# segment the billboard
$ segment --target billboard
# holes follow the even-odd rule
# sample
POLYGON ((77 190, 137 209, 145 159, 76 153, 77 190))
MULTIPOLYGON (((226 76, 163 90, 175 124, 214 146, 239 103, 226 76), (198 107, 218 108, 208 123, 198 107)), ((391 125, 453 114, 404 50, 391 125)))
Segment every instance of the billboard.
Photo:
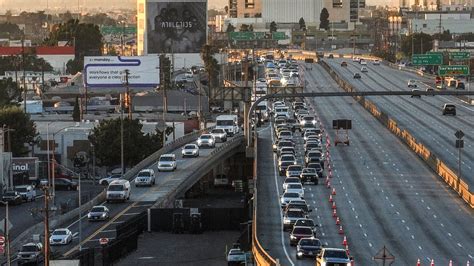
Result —
POLYGON ((207 23, 207 0, 149 0, 146 6, 147 28, 147 54, 168 53, 199 53, 202 46, 206 43, 207 23))
POLYGON ((130 87, 156 87, 159 83, 159 60, 158 56, 136 56, 132 57, 110 56, 86 56, 84 59, 84 82, 87 87, 115 87, 123 87, 125 78, 125 70, 129 70, 129 75, 128 79, 130 87))
MULTIPOLYGON (((22 181, 31 180, 37 180, 38 176, 38 158, 36 157, 15 157, 13 158, 12 159, 12 168, 15 181, 17 181, 17 179, 27 179, 22 181)), ((14 183, 17 184, 17 182, 14 183)))

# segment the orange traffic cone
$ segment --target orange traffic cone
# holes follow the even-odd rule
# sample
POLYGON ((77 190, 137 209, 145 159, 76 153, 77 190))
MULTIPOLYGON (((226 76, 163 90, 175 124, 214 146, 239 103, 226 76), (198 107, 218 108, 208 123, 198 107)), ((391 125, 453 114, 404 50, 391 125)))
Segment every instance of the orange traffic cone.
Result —
MULTIPOLYGON (((342 235, 344 233, 342 225, 340 225, 339 230, 339 234, 342 235)), ((345 237, 344 238, 345 240, 345 237)))
POLYGON ((334 200, 332 204, 332 209, 336 209, 336 205, 334 200))
POLYGON ((326 178, 325 182, 327 185, 330 181, 329 182, 329 177, 327 175, 326 178))
POLYGON ((333 209, 333 214, 332 215, 333 217, 337 217, 337 214, 336 209, 333 209))
POLYGON ((430 265, 431 266, 435 266, 434 261, 434 259, 432 259, 430 265))
POLYGON ((466 266, 470 266, 470 262, 468 260, 466 266))
POLYGON ((349 248, 349 246, 347 245, 345 245, 345 248, 348 255, 350 255, 349 248))
POLYGON ((342 243, 343 246, 349 245, 347 243, 347 239, 345 235, 342 243))
POLYGON ((449 266, 452 266, 452 260, 449 261, 449 266))
POLYGON ((327 188, 331 188, 331 186, 330 182, 327 182, 327 188))
POLYGON ((334 187, 332 190, 332 195, 336 195, 336 191, 334 187))
POLYGON ((421 263, 419 258, 417 261, 417 265, 415 266, 421 266, 421 263))
POLYGON ((332 195, 330 195, 329 198, 329 202, 331 202, 332 204, 333 200, 332 195))
POLYGON ((340 225, 340 220, 338 216, 336 219, 336 225, 340 225))

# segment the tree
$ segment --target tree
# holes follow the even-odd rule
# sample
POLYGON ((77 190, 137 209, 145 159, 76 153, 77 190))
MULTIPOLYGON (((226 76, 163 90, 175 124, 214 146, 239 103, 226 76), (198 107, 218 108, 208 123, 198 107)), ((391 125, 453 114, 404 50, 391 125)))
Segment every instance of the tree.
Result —
POLYGON ((433 39, 431 35, 423 33, 414 33, 414 34, 406 36, 401 39, 401 44, 400 48, 401 50, 406 56, 411 57, 412 53, 412 35, 413 37, 413 43, 414 53, 417 54, 423 54, 432 49, 432 45, 433 39))
POLYGON ((21 35, 21 31, 17 24, 13 24, 8 22, 4 23, 0 23, 0 38, 16 38, 20 36, 21 35))
POLYGON ((226 32, 234 32, 235 30, 235 28, 230 22, 227 27, 226 32))
POLYGON ((217 52, 214 46, 212 46, 207 44, 202 47, 201 52, 201 57, 204 63, 205 69, 208 75, 209 85, 210 88, 212 88, 216 79, 218 75, 214 75, 218 69, 218 63, 216 59, 212 56, 217 52))
POLYGON ((0 126, 6 125, 5 126, 12 130, 10 134, 6 133, 6 139, 5 143, 10 143, 13 154, 13 156, 23 156, 27 154, 29 150, 25 144, 33 142, 36 135, 36 128, 34 122, 30 120, 29 114, 25 114, 22 109, 16 106, 10 106, 6 107, 0 108, 0 126), (12 138, 8 141, 8 135, 12 138))
POLYGON ((5 71, 20 70, 23 64, 26 71, 33 71, 37 72, 42 71, 50 71, 54 68, 46 61, 42 58, 38 58, 34 53, 34 50, 25 50, 24 65, 21 56, 0 57, 0 75, 4 75, 5 71))
POLYGON ((270 24, 269 29, 270 27, 270 32, 272 33, 277 31, 277 23, 276 25, 275 21, 272 21, 270 24))
POLYGON ((1 79, 0 82, 0 108, 1 108, 5 106, 12 105, 14 101, 18 101, 19 103, 21 96, 21 91, 18 89, 16 81, 15 83, 12 78, 7 78, 9 79, 1 79))
POLYGON ((72 75, 74 75, 78 72, 81 72, 83 69, 83 64, 84 66, 83 59, 84 58, 77 58, 70 60, 66 63, 66 72, 72 75))
POLYGON ((324 7, 321 11, 320 18, 320 24, 319 28, 322 29, 329 30, 329 13, 327 9, 325 8, 324 7))
POLYGON ((251 25, 245 24, 241 24, 239 31, 242 32, 249 32, 253 31, 253 26, 251 25))
POLYGON ((306 26, 305 21, 303 17, 302 16, 299 20, 299 22, 300 30, 305 31, 306 31, 306 26))
POLYGON ((435 39, 442 41, 450 41, 452 40, 452 36, 449 30, 447 30, 443 31, 440 35, 439 33, 433 34, 432 38, 435 39))
POLYGON ((228 14, 229 11, 229 7, 226 5, 224 8, 225 14, 228 14))
MULTIPOLYGON (((124 154, 124 160, 125 166, 130 166, 135 165, 142 160, 161 148, 163 145, 163 136, 161 131, 157 130, 156 129, 155 134, 144 134, 142 131, 142 125, 138 119, 133 120, 125 119, 124 118, 123 123, 124 134, 123 132, 124 154)), ((121 161, 121 122, 120 117, 116 119, 106 120, 102 120, 98 126, 93 129, 89 139, 94 146, 99 165, 104 166, 111 166, 109 167, 120 165, 121 161)), ((166 128, 166 134, 168 135, 173 131, 166 128)))
POLYGON ((73 111, 72 115, 73 121, 78 122, 80 121, 80 114, 79 101, 77 96, 75 99, 75 102, 73 111))

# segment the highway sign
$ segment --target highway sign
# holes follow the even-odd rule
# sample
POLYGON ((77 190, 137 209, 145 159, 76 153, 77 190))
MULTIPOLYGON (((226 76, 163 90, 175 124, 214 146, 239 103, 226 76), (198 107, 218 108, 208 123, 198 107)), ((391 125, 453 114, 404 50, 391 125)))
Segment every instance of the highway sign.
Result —
POLYGON ((109 240, 108 238, 100 238, 99 241, 100 245, 104 245, 108 244, 109 240))
MULTIPOLYGON (((2 219, 0 222, 0 231, 5 232, 5 219, 2 219)), ((11 222, 9 221, 8 220, 7 227, 8 225, 8 230, 11 230, 13 226, 11 222)))
POLYGON ((452 60, 466 60, 470 59, 470 52, 467 52, 461 51, 459 52, 450 52, 449 55, 449 59, 452 60))
POLYGON ((432 53, 428 54, 413 54, 412 57, 412 64, 415 65, 441 65, 443 62, 443 58, 442 54, 438 53, 432 53))
POLYGON ((441 76, 462 75, 469 75, 469 66, 465 65, 441 65, 443 66, 439 66, 438 73, 441 76))
POLYGON ((283 40, 287 39, 285 32, 273 32, 272 35, 272 39, 275 40, 283 40))
POLYGON ((229 32, 229 36, 231 40, 251 40, 255 39, 255 35, 254 32, 229 32))

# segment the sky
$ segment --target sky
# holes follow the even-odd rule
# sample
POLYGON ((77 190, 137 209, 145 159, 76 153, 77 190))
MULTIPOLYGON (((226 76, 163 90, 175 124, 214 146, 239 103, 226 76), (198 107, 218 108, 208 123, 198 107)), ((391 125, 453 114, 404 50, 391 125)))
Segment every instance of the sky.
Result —
MULTIPOLYGON (((122 7, 127 8, 135 7, 136 0, 103 0, 99 1, 95 0, 0 0, 0 13, 4 13, 7 9, 12 9, 19 10, 17 9, 28 10, 44 10, 47 6, 50 8, 57 7, 66 9, 68 7, 71 11, 78 10, 78 6, 93 8, 107 8, 111 7, 116 8, 122 7)), ((394 5, 398 3, 398 0, 367 0, 367 5, 394 5)), ((224 6, 228 4, 228 0, 209 0, 209 8, 214 8, 223 9, 224 6)))

